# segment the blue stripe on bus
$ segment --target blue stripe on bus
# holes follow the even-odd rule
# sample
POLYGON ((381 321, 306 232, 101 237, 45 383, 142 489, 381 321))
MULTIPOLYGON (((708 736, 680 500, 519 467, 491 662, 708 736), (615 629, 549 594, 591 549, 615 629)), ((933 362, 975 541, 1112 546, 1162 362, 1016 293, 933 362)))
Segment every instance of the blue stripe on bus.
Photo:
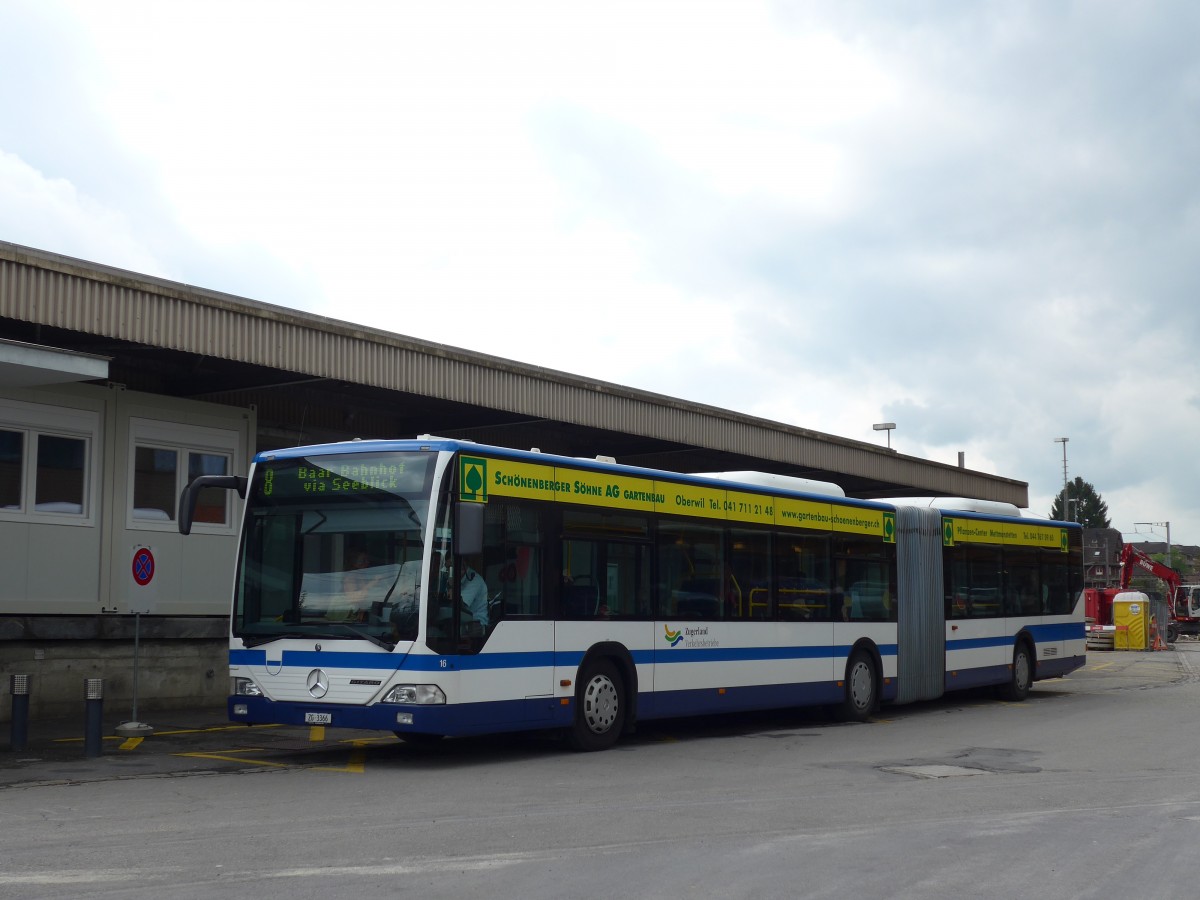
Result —
POLYGON ((999 636, 967 639, 947 640, 946 645, 946 651, 966 650, 1000 646, 1014 646, 1015 636, 1007 635, 999 636))
POLYGON ((1025 627, 1027 629, 1038 643, 1062 640, 1086 639, 1086 629, 1084 621, 1075 622, 1043 624, 1032 624, 1025 627))
MULTIPOLYGON (((372 671, 472 671, 531 668, 578 667, 584 659, 584 651, 485 653, 474 655, 409 655, 402 657, 383 653, 320 651, 284 651, 278 659, 268 659, 267 651, 255 649, 230 650, 230 665, 352 669, 372 671)), ((630 652, 636 665, 766 661, 772 660, 840 659, 848 656, 852 648, 848 645, 830 646, 706 648, 686 649, 657 648, 630 652)), ((1078 623, 1031 626, 1027 628, 1037 643, 1085 637, 1083 624, 1078 623)), ((946 651, 962 651, 992 647, 1010 647, 1016 639, 1010 634, 990 637, 970 638, 946 641, 946 651)), ((898 649, 895 644, 876 645, 882 658, 897 657, 898 649)))
MULTIPOLYGON (((460 736, 532 729, 569 727, 574 718, 575 698, 557 698, 548 695, 523 699, 429 706, 378 704, 367 706, 349 706, 311 702, 276 702, 263 697, 228 697, 229 719, 240 722, 305 725, 305 713, 317 712, 330 714, 330 727, 419 732, 460 736), (412 726, 398 724, 396 714, 405 713, 414 717, 412 726), (245 707, 246 713, 235 713, 234 706, 245 707)), ((806 683, 761 685, 720 689, 710 688, 653 693, 641 692, 638 696, 638 713, 643 720, 836 703, 843 698, 845 689, 832 680, 806 683)))
POLYGON ((459 736, 569 726, 574 714, 574 703, 563 705, 555 698, 547 696, 515 700, 428 706, 381 704, 366 706, 350 706, 312 702, 279 702, 259 697, 230 696, 227 701, 229 720, 251 724, 305 725, 305 713, 316 712, 330 714, 330 727, 441 734, 459 736), (413 726, 401 726, 396 715, 403 712, 413 716, 413 726), (235 706, 246 708, 245 714, 235 712, 235 706))
POLYGON ((1010 679, 1009 666, 1005 665, 968 668, 956 668, 948 670, 944 677, 944 688, 947 692, 967 689, 977 687, 994 686, 1008 683, 1010 679))
POLYGON ((788 684, 756 685, 716 689, 711 688, 638 694, 638 717, 646 720, 760 710, 780 709, 795 706, 811 706, 840 703, 846 691, 833 680, 788 684))
POLYGON ((1036 676, 1040 679, 1061 677, 1079 668, 1083 667, 1086 663, 1086 657, 1081 655, 1058 658, 1049 658, 1038 661, 1036 668, 1036 676))
MULTIPOLYGON (((1084 623, 1076 623, 1058 623, 1042 625, 1027 625, 1022 629, 1029 633, 1037 644, 1052 643, 1064 640, 1081 640, 1087 638, 1084 623)), ((999 636, 946 640, 946 650, 963 650, 1002 646, 1014 646, 1016 635, 1006 635, 999 636)))
MULTIPOLYGON (((666 649, 655 650, 653 661, 658 664, 678 663, 778 660, 783 659, 831 659, 847 657, 853 648, 849 645, 839 646, 807 646, 793 647, 666 649)), ((882 657, 897 656, 897 644, 882 644, 877 646, 882 657)))
MULTIPOLYGON (((997 666, 967 667, 958 667, 948 670, 945 675, 945 691, 952 691, 972 688, 1007 684, 1011 677, 1010 666, 1006 664, 997 666)), ((1039 681, 1050 678, 1061 677, 1083 666, 1086 661, 1084 656, 1071 656, 1060 658, 1050 658, 1037 661, 1035 668, 1035 678, 1039 681)))

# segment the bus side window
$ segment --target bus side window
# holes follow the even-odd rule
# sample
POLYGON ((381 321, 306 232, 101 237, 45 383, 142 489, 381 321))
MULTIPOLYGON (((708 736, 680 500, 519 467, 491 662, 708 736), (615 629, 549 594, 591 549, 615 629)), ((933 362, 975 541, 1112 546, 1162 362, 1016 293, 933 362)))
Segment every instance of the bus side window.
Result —
POLYGON ((650 579, 649 548, 647 544, 635 542, 573 539, 563 543, 563 572, 560 599, 560 616, 570 619, 591 618, 631 618, 648 616, 650 579))
POLYGON ((731 535, 731 545, 725 596, 726 614, 729 618, 744 620, 763 620, 771 618, 771 535, 768 531, 732 530, 731 535))
POLYGON ((842 594, 839 618, 848 621, 896 621, 897 614, 895 585, 896 577, 895 545, 855 538, 837 538, 834 549, 837 575, 836 583, 842 594))
POLYGON ((724 618, 726 589, 723 529, 701 524, 665 522, 660 524, 658 535, 659 567, 659 615, 704 621, 724 618))
POLYGON ((506 616, 536 617, 544 614, 543 591, 543 566, 544 508, 526 503, 493 500, 489 505, 485 525, 482 573, 488 585, 489 620, 493 627, 506 616))
POLYGON ((774 542, 774 580, 777 618, 784 621, 828 621, 831 601, 829 560, 830 542, 826 535, 798 532, 776 532, 774 542))

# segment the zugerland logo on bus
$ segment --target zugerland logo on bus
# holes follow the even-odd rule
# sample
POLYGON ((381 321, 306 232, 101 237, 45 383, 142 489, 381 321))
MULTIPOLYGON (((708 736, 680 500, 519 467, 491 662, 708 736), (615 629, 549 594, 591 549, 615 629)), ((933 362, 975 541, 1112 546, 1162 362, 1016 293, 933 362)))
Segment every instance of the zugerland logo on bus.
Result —
POLYGON ((721 642, 709 636, 709 626, 684 626, 677 630, 672 630, 669 624, 664 624, 664 640, 672 647, 681 646, 685 649, 698 649, 719 647, 721 642))
POLYGON ((486 503, 488 499, 487 490, 487 460, 482 458, 467 456, 460 456, 459 467, 459 497, 460 501, 486 503))

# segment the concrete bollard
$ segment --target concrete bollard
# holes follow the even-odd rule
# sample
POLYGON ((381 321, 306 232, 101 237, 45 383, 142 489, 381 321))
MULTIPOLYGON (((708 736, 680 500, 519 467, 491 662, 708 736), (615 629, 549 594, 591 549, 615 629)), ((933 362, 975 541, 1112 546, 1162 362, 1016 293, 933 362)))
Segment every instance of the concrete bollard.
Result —
POLYGON ((102 731, 103 687, 104 683, 102 678, 88 678, 84 680, 85 690, 85 721, 84 754, 88 758, 99 757, 102 753, 102 731))
POLYGON ((12 698, 12 710, 10 736, 11 750, 15 752, 24 752, 28 746, 28 723, 30 675, 24 674, 11 674, 10 679, 10 690, 12 698))

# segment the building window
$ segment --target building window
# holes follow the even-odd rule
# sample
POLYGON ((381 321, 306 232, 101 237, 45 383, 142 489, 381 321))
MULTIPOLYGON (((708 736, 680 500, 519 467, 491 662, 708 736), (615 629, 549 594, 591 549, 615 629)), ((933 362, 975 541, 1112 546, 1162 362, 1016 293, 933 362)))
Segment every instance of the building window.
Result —
POLYGON ((0 510, 21 510, 22 495, 24 448, 25 433, 18 431, 0 430, 0 510))
MULTIPOLYGON (((188 483, 202 475, 227 475, 234 471, 233 460, 238 448, 237 432, 135 418, 131 420, 131 504, 129 510, 129 527, 140 530, 174 530, 179 515, 178 504, 181 493, 188 483)), ((234 526, 229 491, 207 488, 198 495, 193 522, 200 531, 232 531, 234 526)))
POLYGON ((175 501, 178 478, 178 450, 143 446, 137 446, 135 450, 135 468, 133 492, 133 518, 139 520, 175 522, 175 501))
POLYGON ((99 417, 94 413, 76 409, 0 400, 0 518, 49 523, 92 525, 94 465, 92 450, 99 427, 99 417))
POLYGON ((40 433, 37 437, 37 454, 35 502, 35 511, 82 515, 84 511, 86 442, 82 439, 40 433))
MULTIPOLYGON (((215 488, 206 488, 199 493, 193 521, 197 523, 226 524, 229 520, 228 509, 229 491, 215 488)), ((228 455, 205 452, 188 452, 188 482, 202 475, 229 475, 230 459, 228 455)))

